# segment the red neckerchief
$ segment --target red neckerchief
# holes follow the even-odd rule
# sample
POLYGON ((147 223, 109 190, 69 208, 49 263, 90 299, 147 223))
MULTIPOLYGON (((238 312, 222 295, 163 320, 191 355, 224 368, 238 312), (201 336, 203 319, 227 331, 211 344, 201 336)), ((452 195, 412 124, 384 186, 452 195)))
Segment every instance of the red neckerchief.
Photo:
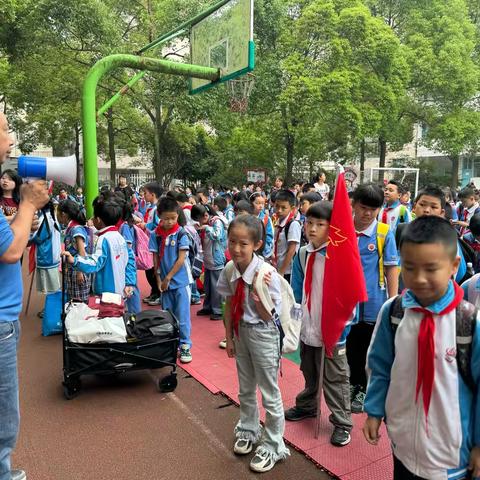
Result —
POLYGON ((161 239, 157 242, 160 248, 158 255, 160 260, 163 258, 167 239, 170 235, 175 234, 180 228, 180 226, 177 222, 172 228, 168 230, 164 230, 162 224, 159 224, 155 230, 155 235, 161 239))
POLYGON ((308 312, 311 313, 311 294, 312 288, 313 272, 313 268, 316 256, 317 251, 314 251, 309 254, 307 263, 306 267, 304 284, 305 286, 305 295, 307 300, 307 304, 308 312))
POLYGON ((154 208, 152 207, 149 208, 148 207, 144 216, 144 223, 148 223, 150 211, 154 208))
POLYGON ((191 211, 193 206, 192 204, 189 204, 185 205, 181 208, 184 210, 189 210, 191 211))
MULTIPOLYGON (((296 212, 295 210, 292 210, 286 220, 283 226, 280 226, 279 222, 278 224, 277 222, 276 229, 276 234, 274 248, 274 256, 276 260, 277 258, 277 254, 279 237, 281 233, 288 224, 295 218, 296 212)), ((286 239, 287 243, 288 246, 288 239, 286 239)))
POLYGON ((383 210, 382 217, 382 223, 388 224, 388 212, 389 212, 395 208, 396 207, 391 207, 385 206, 383 210))
POLYGON ((238 339, 239 336, 239 327, 240 321, 244 314, 245 290, 245 283, 242 277, 240 277, 237 282, 235 293, 231 301, 231 315, 234 331, 238 339))
MULTIPOLYGON (((467 208, 464 208, 463 215, 463 221, 468 223, 467 218, 468 220, 468 215, 469 213, 467 208)), ((460 229, 460 236, 462 236, 466 233, 467 227, 462 226, 460 229)))
POLYGON ((116 230, 120 230, 121 226, 123 225, 124 221, 123 219, 120 219, 115 226, 118 229, 116 230))
POLYGON ((117 226, 111 226, 107 228, 106 228, 103 230, 98 232, 97 235, 99 237, 107 233, 108 232, 114 231, 118 232, 118 230, 117 226))
MULTIPOLYGON (((417 372, 416 395, 416 403, 418 400, 420 389, 422 390, 423 406, 428 430, 428 415, 433 388, 435 373, 435 323, 433 317, 434 314, 428 309, 421 307, 414 307, 413 311, 423 313, 423 318, 420 325, 418 336, 418 357, 417 372)), ((462 300, 465 292, 454 281, 454 298, 450 304, 443 310, 437 314, 438 316, 447 314, 456 308, 462 300)))

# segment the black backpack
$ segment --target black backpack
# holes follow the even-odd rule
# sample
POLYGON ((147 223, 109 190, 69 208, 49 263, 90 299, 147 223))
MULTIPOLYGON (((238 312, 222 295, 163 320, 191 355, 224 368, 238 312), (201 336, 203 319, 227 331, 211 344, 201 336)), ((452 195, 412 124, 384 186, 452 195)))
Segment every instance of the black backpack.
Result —
POLYGON ((203 258, 199 253, 197 245, 193 237, 187 230, 183 229, 183 233, 180 233, 178 239, 178 243, 180 243, 180 240, 185 234, 189 240, 189 249, 188 256, 190 263, 191 270, 192 276, 195 280, 200 277, 202 272, 203 266, 203 258))
MULTIPOLYGON (((474 305, 464 300, 462 300, 456 309, 456 358, 459 372, 463 380, 473 393, 476 391, 476 386, 471 369, 472 350, 473 336, 475 332, 478 310, 474 305)), ((393 333, 393 341, 395 340, 395 336, 398 326, 403 318, 405 310, 402 304, 402 298, 399 294, 390 305, 390 322, 393 333)))
MULTIPOLYGON (((458 239, 461 250, 466 263, 470 263, 474 268, 478 262, 477 257, 477 253, 463 238, 459 237, 458 239)), ((461 284, 473 276, 474 273, 472 269, 467 268, 467 270, 463 278, 457 283, 461 284)))
POLYGON ((306 239, 305 232, 304 234, 304 229, 300 221, 296 219, 293 219, 285 225, 284 229, 285 237, 288 246, 288 235, 290 227, 292 223, 296 222, 300 224, 301 228, 301 230, 300 247, 305 245, 309 242, 306 239))
POLYGON ((127 313, 124 317, 128 337, 139 340, 142 340, 154 337, 174 338, 178 333, 178 321, 169 311, 159 310, 144 310, 135 315, 127 313))

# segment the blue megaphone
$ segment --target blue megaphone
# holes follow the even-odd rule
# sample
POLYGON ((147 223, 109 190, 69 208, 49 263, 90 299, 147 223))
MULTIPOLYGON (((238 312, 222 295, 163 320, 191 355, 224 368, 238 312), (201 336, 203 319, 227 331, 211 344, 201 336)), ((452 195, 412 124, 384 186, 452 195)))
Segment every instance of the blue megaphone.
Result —
POLYGON ((23 155, 18 158, 18 172, 21 177, 26 178, 33 178, 51 180, 64 183, 73 187, 76 182, 76 173, 77 168, 75 155, 64 157, 43 157, 25 156, 23 155))

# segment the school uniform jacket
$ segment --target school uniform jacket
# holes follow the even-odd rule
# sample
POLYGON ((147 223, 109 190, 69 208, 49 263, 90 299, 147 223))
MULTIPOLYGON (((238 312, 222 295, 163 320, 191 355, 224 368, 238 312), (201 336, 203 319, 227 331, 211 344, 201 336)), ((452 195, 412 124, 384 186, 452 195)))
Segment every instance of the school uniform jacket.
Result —
POLYGON ((97 294, 108 292, 116 293, 122 295, 125 286, 136 286, 137 281, 135 257, 132 249, 128 248, 125 240, 118 231, 104 231, 107 229, 103 229, 98 232, 98 238, 95 251, 91 256, 82 257, 78 255, 75 258, 74 267, 84 273, 90 274, 95 273, 94 288, 94 292, 97 294))
MULTIPOLYGON (((480 445, 480 399, 478 388, 480 381, 480 316, 477 322, 472 348, 471 368, 477 387, 475 398, 459 373, 455 357, 456 347, 456 327, 455 310, 442 316, 434 315, 435 327, 435 378, 428 417, 428 428, 425 417, 421 391, 417 403, 415 399, 418 351, 417 347, 419 327, 423 317, 422 313, 410 309, 420 306, 411 292, 407 290, 402 301, 406 311, 393 337, 389 311, 392 300, 386 302, 379 314, 367 357, 367 371, 370 375, 365 404, 365 410, 369 416, 385 419, 394 454, 406 467, 409 471, 420 477, 432 480, 456 480, 465 477, 471 449, 480 445)), ((428 308, 434 313, 440 312, 450 304, 454 297, 453 284, 450 283, 446 295, 428 308)))
POLYGON ((393 204, 389 206, 385 203, 380 211, 378 217, 378 221, 385 223, 389 225, 392 232, 395 233, 397 227, 399 223, 410 223, 411 219, 411 215, 407 207, 401 204, 399 200, 393 204), (386 214, 386 221, 384 221, 384 211, 386 214))
POLYGON ((225 251, 227 247, 227 221, 223 214, 221 214, 211 218, 207 227, 205 230, 204 235, 201 235, 203 244, 204 261, 205 269, 210 270, 221 270, 225 266, 226 260, 225 251))

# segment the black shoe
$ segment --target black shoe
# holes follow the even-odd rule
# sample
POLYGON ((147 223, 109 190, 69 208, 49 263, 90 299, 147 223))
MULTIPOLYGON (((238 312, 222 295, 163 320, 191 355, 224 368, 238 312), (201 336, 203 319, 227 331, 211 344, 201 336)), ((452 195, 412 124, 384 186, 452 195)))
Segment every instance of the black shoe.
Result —
POLYGON ((339 446, 339 447, 347 445, 350 443, 351 439, 350 433, 346 430, 340 427, 335 427, 330 439, 331 444, 335 446, 339 446))
POLYGON ((366 394, 363 390, 359 390, 351 403, 351 412, 356 414, 363 413, 364 409, 364 402, 366 394))
POLYGON ((210 316, 210 320, 216 321, 223 320, 223 315, 221 314, 211 314, 210 316))
POLYGON ((317 413, 316 411, 308 411, 295 406, 285 411, 285 419, 289 421, 299 421, 308 418, 316 417, 317 413))
POLYGON ((211 310, 202 308, 197 313, 198 316, 208 316, 212 314, 212 312, 211 310))

